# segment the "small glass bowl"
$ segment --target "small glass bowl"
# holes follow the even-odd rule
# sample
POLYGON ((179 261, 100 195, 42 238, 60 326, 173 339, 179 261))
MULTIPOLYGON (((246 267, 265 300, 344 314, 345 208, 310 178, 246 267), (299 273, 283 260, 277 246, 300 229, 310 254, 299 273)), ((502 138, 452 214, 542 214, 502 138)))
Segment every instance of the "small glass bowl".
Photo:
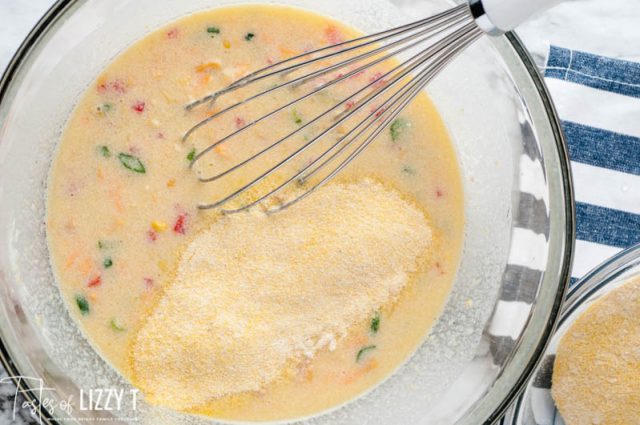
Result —
POLYGON ((599 265, 585 276, 570 289, 566 302, 563 307, 557 330, 550 341, 541 361, 535 370, 524 391, 515 401, 503 419, 502 425, 565 425, 556 407, 551 394, 553 367, 558 346, 562 338, 568 330, 586 309, 602 297, 634 278, 640 275, 640 245, 636 245, 621 252, 599 265))

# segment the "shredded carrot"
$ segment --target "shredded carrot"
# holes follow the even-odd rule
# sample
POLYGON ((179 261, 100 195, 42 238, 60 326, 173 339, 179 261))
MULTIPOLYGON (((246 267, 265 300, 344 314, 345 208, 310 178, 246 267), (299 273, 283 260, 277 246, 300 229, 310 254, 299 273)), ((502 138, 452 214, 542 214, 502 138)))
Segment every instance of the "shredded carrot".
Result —
POLYGON ((93 269, 94 267, 94 262, 88 257, 83 257, 79 263, 78 266, 78 270, 84 275, 89 275, 93 269))
POLYGON ((73 265, 78 257, 79 257, 80 253, 79 251, 75 251, 68 255, 65 262, 65 269, 68 269, 73 266, 73 265))
POLYGON ((369 359, 365 364, 354 371, 346 374, 342 380, 344 384, 351 384, 358 380, 367 373, 377 368, 378 367, 378 363, 376 359, 369 359))
POLYGON ((308 368, 307 368, 305 372, 304 378, 305 378, 307 382, 311 382, 313 379, 314 375, 312 370, 308 368))
POLYGON ((110 187, 108 191, 108 195, 115 207, 118 213, 123 213, 125 212, 124 204, 122 200, 122 186, 120 185, 110 187))
POLYGON ((176 179, 174 178, 172 178, 167 181, 166 186, 171 188, 176 186, 176 179))
POLYGON ((113 221, 110 227, 111 232, 112 231, 116 231, 120 229, 124 226, 125 223, 123 219, 118 218, 113 221))
POLYGON ((197 84, 203 86, 205 86, 209 84, 212 80, 212 76, 209 74, 202 74, 198 76, 197 80, 197 84))
POLYGON ((215 152, 223 157, 227 157, 229 156, 228 152, 228 148, 225 143, 221 144, 220 144, 214 147, 214 150, 215 152))
POLYGON ((362 346, 367 344, 368 340, 367 336, 363 335, 358 335, 353 337, 353 339, 349 341, 349 345, 354 348, 362 346))
POLYGON ((197 108, 196 112, 197 116, 203 119, 220 111, 221 109, 220 107, 214 106, 213 107, 207 108, 197 108))
POLYGON ((338 29, 335 25, 330 25, 325 28, 324 34, 325 32, 325 37, 330 44, 337 44, 344 41, 344 37, 343 35, 338 29))
POLYGON ((66 222, 64 226, 66 230, 70 231, 74 231, 76 228, 75 221, 73 218, 69 218, 66 222))
POLYGON ((221 66, 219 62, 215 61, 211 61, 198 65, 196 68, 196 72, 208 72, 214 70, 220 69, 221 66))
POLYGON ((283 46, 282 45, 279 49, 282 59, 287 59, 297 55, 297 52, 289 48, 283 46))

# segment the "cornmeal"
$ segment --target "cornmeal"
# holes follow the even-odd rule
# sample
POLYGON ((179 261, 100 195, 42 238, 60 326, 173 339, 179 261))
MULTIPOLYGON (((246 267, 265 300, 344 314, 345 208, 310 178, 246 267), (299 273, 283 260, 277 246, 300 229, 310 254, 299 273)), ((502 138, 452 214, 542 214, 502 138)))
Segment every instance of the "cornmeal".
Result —
POLYGON ((196 237, 188 246, 181 259, 176 280, 166 291, 137 337, 132 356, 136 382, 155 402, 186 408, 203 403, 212 398, 248 391, 257 391, 277 377, 289 359, 304 357, 312 358, 317 350, 327 347, 346 335, 352 325, 370 316, 395 297, 424 263, 431 244, 432 234, 425 216, 419 209, 377 183, 363 182, 362 184, 331 185, 318 193, 311 202, 304 202, 271 217, 260 213, 229 216, 222 219, 196 237))
POLYGON ((640 424, 640 279, 635 279, 612 291, 591 305, 575 322, 561 340, 556 357, 553 377, 552 394, 560 412, 567 425, 631 425, 640 424))

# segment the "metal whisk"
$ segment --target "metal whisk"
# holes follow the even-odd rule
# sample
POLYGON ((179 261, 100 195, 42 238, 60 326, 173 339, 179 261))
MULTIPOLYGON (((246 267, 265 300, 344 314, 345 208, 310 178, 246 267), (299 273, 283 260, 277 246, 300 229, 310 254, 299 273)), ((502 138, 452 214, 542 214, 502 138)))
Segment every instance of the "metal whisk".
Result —
MULTIPOLYGON (((280 211, 306 197, 340 172, 365 150, 378 136, 452 59, 484 34, 498 35, 515 27, 534 11, 558 2, 551 0, 472 0, 444 12, 403 26, 306 52, 258 70, 234 82, 225 88, 187 105, 188 111, 205 104, 213 106, 229 95, 241 93, 241 100, 233 100, 197 123, 184 134, 183 141, 189 140, 200 129, 232 111, 242 108, 259 111, 263 100, 272 99, 275 92, 285 93, 283 103, 219 137, 193 157, 190 168, 200 163, 217 148, 246 136, 247 132, 331 89, 344 95, 326 108, 292 130, 276 135, 235 162, 223 164, 223 169, 197 178, 203 182, 221 181, 233 175, 248 176, 219 199, 198 206, 202 209, 220 208, 227 213, 242 211, 265 202, 267 212, 280 211), (340 85, 374 67, 385 65, 384 70, 351 92, 342 93, 340 85), (266 163, 264 169, 254 170, 259 159, 266 163), (311 137, 304 133, 316 129, 311 137), (315 152, 307 160, 302 159, 311 152, 315 152), (269 154, 274 159, 266 160, 269 154)), ((214 166, 218 161, 210 160, 209 165, 214 166)))

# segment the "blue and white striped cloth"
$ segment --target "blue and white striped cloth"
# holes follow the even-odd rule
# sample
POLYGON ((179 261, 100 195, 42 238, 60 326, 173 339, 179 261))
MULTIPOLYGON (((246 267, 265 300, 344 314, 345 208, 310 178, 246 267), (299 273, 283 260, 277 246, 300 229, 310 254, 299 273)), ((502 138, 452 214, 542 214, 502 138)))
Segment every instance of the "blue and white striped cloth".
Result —
MULTIPOLYGON (((567 140, 575 187, 577 238, 572 278, 572 284, 597 265, 622 249, 640 242, 640 64, 552 46, 544 69, 546 81, 558 111, 567 140)), ((555 408, 550 393, 554 353, 546 353, 543 364, 533 379, 530 397, 523 402, 517 402, 500 423, 504 425, 564 425, 563 421, 555 408)))
POLYGON ((577 238, 572 278, 573 283, 591 269, 620 250, 640 242, 640 64, 552 46, 550 51, 545 69, 545 78, 559 114, 568 143, 575 188, 576 206, 577 238))

